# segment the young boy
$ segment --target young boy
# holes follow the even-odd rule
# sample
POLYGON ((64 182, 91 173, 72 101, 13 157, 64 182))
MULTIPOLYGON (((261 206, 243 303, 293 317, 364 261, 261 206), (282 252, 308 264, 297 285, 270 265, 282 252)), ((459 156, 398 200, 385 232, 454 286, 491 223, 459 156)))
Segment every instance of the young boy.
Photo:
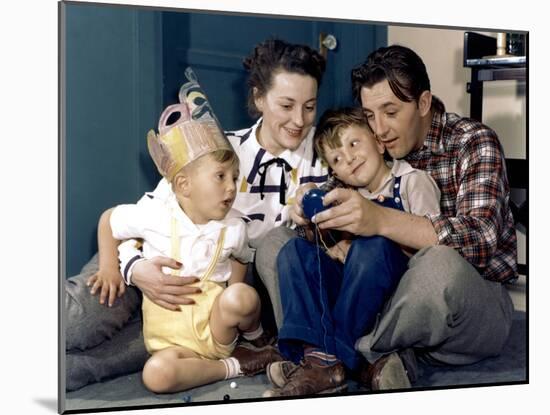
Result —
MULTIPOLYGON (((246 271, 246 264, 253 257, 248 242, 245 222, 230 211, 236 195, 236 183, 239 173, 238 157, 213 118, 202 115, 199 119, 192 116, 193 107, 185 102, 167 107, 159 122, 159 136, 150 130, 147 138, 150 153, 159 171, 172 186, 162 197, 148 193, 135 205, 120 205, 105 213, 100 220, 100 230, 110 229, 114 238, 120 240, 142 238, 144 257, 167 256, 177 260, 181 268, 172 275, 198 277, 195 294, 190 296, 194 304, 180 306, 180 311, 172 311, 158 306, 143 295, 143 334, 147 351, 152 354, 143 368, 143 381, 147 388, 156 393, 177 392, 208 383, 241 375, 238 360, 230 356, 240 332, 248 339, 258 338, 262 334, 259 297, 253 288, 243 283, 246 271), (166 126, 167 119, 177 112, 181 116, 174 124, 166 126)), ((109 285, 109 281, 100 281, 98 285, 109 285)))
MULTIPOLYGON (((358 234, 351 240, 344 238, 325 252, 320 249, 319 244, 300 238, 293 239, 284 246, 277 259, 284 318, 279 335, 279 350, 289 361, 271 363, 266 370, 274 388, 266 392, 264 396, 284 396, 336 392, 346 388, 345 369, 355 370, 359 368, 362 358, 355 348, 356 340, 373 329, 378 314, 395 289, 407 266, 408 258, 400 246, 382 236, 364 237, 358 234), (295 365, 302 358, 302 365, 295 365)), ((363 196, 385 206, 420 215, 439 212, 439 191, 434 181, 427 173, 413 168, 405 161, 395 160, 391 166, 384 161, 384 146, 374 137, 360 108, 325 111, 319 122, 315 135, 315 143, 318 153, 328 164, 334 177, 363 196)))

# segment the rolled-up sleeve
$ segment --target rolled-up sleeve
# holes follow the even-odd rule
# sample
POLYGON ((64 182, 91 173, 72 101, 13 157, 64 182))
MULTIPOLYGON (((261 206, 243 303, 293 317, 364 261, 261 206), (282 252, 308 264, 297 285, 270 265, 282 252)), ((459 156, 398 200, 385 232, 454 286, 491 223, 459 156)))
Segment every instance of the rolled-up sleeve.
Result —
POLYGON ((454 178, 457 182, 458 190, 454 203, 456 207, 456 213, 452 216, 446 216, 439 214, 427 216, 431 221, 438 236, 439 244, 449 246, 459 251, 464 258, 478 268, 485 268, 493 256, 497 248, 499 234, 505 221, 505 203, 508 192, 508 185, 506 176, 502 149, 494 132, 489 129, 484 129, 477 132, 468 145, 461 149, 459 156, 460 162, 456 164, 456 169, 454 178))

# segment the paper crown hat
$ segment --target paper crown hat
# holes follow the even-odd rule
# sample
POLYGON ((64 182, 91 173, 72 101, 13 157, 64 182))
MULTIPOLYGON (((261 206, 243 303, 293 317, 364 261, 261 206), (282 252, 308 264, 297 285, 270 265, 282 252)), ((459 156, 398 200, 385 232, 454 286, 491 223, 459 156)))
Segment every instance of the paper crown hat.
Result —
POLYGON ((153 130, 148 132, 147 139, 149 152, 160 173, 169 181, 173 179, 176 173, 186 165, 202 156, 217 150, 233 150, 210 106, 206 96, 199 84, 196 76, 191 68, 186 68, 185 75, 188 81, 181 86, 179 93, 179 104, 171 105, 166 108, 160 116, 157 135, 153 130), (178 112, 181 117, 171 125, 167 125, 169 117, 178 112))

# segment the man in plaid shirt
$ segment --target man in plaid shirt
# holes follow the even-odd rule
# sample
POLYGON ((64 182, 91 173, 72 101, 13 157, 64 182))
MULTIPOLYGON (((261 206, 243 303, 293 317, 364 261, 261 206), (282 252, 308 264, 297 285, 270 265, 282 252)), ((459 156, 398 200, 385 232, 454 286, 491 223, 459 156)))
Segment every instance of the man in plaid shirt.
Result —
MULTIPOLYGON (((352 70, 352 85, 354 96, 361 104, 372 130, 383 143, 389 155, 395 159, 404 159, 414 167, 429 172, 441 189, 441 214, 422 217, 383 207, 364 198, 355 190, 337 187, 324 197, 325 206, 337 202, 337 206, 316 215, 315 221, 321 229, 334 229, 364 236, 381 235, 416 251, 394 295, 388 302, 375 328, 355 344, 369 362, 364 380, 375 390, 410 387, 415 378, 416 355, 420 355, 429 361, 453 365, 473 363, 487 357, 499 354, 508 336, 511 325, 513 305, 503 283, 517 278, 516 263, 516 238, 509 203, 509 190, 502 148, 494 131, 479 122, 446 112, 443 103, 430 93, 430 83, 425 66, 420 57, 410 49, 396 45, 381 48, 370 54, 365 63, 352 70)), ((299 225, 306 225, 300 206, 304 188, 297 196, 293 219, 299 225)))

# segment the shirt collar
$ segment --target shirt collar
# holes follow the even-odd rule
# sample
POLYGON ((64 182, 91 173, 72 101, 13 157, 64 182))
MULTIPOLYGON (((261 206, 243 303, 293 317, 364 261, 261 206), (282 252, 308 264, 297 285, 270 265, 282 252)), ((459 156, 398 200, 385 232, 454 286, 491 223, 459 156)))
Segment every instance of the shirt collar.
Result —
POLYGON ((166 203, 167 207, 171 210, 173 216, 177 219, 178 223, 182 226, 184 231, 190 234, 197 234, 199 233, 204 234, 213 232, 217 231, 225 225, 220 221, 212 220, 205 224, 199 225, 193 223, 186 213, 183 210, 180 206, 174 193, 172 191, 170 197, 167 198, 166 203))
POLYGON ((410 173, 414 171, 415 169, 407 162, 403 160, 394 160, 393 163, 391 171, 391 176, 396 177, 400 177, 410 173))
POLYGON ((366 187, 358 189, 359 193, 365 197, 369 199, 375 199, 379 194, 385 195, 388 193, 389 183, 394 181, 395 178, 403 176, 412 172, 415 170, 409 163, 403 160, 394 160, 390 172, 384 179, 376 192, 370 192, 366 187))

